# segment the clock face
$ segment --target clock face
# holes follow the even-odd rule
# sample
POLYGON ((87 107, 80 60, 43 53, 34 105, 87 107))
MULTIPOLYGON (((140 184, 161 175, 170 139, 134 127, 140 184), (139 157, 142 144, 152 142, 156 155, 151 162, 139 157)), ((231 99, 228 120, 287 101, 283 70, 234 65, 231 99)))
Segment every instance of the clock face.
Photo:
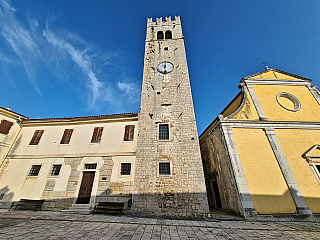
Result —
POLYGON ((168 62, 163 62, 159 64, 157 69, 158 69, 159 72, 164 74, 169 73, 173 70, 174 67, 172 63, 168 62))

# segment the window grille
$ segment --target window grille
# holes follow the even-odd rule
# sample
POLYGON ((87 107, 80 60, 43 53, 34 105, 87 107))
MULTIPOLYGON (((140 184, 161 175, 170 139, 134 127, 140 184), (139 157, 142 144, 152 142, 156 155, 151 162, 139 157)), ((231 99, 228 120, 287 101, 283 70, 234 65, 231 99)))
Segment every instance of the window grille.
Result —
POLYGON ((159 175, 169 175, 171 174, 170 167, 170 162, 159 162, 159 175))
POLYGON ((1 122, 0 127, 0 133, 7 135, 13 124, 12 122, 8 121, 3 119, 1 122))
POLYGON ((159 140, 169 140, 169 124, 159 124, 159 140))
POLYGON ((102 133, 103 129, 103 127, 95 127, 94 130, 93 135, 91 141, 91 143, 99 143, 101 140, 102 133))
POLYGON ((98 164, 85 164, 85 169, 96 169, 97 165, 98 164))
POLYGON ((29 144, 30 145, 38 145, 39 142, 41 138, 44 131, 45 130, 36 130, 34 133, 34 134, 29 144))
POLYGON ((73 129, 65 129, 64 133, 60 142, 60 144, 69 144, 73 131, 73 129))
POLYGON ((125 128, 124 141, 133 141, 134 137, 134 133, 135 125, 126 125, 125 128))
POLYGON ((53 165, 51 172, 51 176, 58 176, 60 172, 61 168, 62 165, 60 164, 58 165, 53 165))
POLYGON ((123 175, 130 175, 131 173, 131 163, 121 163, 121 169, 120 174, 123 175))
POLYGON ((32 167, 28 175, 29 176, 38 176, 40 170, 42 165, 32 165, 32 167))

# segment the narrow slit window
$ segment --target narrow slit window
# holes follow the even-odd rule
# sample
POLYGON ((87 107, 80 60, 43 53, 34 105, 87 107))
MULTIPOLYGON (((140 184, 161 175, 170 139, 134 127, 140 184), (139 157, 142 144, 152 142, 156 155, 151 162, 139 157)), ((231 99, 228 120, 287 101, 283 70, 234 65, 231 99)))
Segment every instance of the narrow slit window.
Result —
POLYGON ((169 140, 169 124, 159 124, 159 140, 169 140))
POLYGON ((170 175, 171 173, 170 166, 170 162, 159 162, 159 175, 170 175))
POLYGON ((134 133, 135 125, 126 125, 125 128, 124 141, 133 141, 134 137, 134 133))
POLYGON ((121 163, 121 169, 120 174, 123 175, 131 175, 131 163, 121 163))
POLYGON ((34 134, 29 144, 30 145, 38 145, 39 142, 43 134, 44 130, 36 130, 34 133, 34 134))
POLYGON ((0 127, 0 133, 7 135, 9 132, 13 124, 12 122, 8 121, 3 119, 1 122, 0 127))
POLYGON ((164 36, 163 31, 158 31, 157 34, 157 40, 163 40, 164 38, 164 36))
POLYGON ((69 144, 73 131, 73 129, 65 129, 64 133, 60 142, 60 144, 69 144))
POLYGON ((42 165, 32 165, 31 169, 28 175, 29 176, 38 176, 40 170, 42 165))
POLYGON ((172 39, 172 32, 169 30, 168 29, 165 33, 165 39, 172 39))
POLYGON ((85 169, 87 170, 92 169, 96 169, 97 165, 98 164, 85 164, 85 169))
POLYGON ((51 172, 51 176, 57 176, 61 173, 60 172, 62 165, 60 164, 56 164, 54 165, 53 166, 51 172))
POLYGON ((101 140, 102 133, 103 131, 103 127, 96 127, 94 128, 93 137, 92 135, 91 143, 99 143, 101 140))

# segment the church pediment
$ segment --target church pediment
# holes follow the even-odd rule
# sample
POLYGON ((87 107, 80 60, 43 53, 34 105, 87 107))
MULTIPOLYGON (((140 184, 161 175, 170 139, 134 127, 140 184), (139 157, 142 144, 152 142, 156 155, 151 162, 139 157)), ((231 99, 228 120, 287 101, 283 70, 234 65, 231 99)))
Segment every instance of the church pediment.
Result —
POLYGON ((263 79, 272 80, 270 79, 279 80, 291 80, 304 81, 311 82, 311 79, 306 78, 293 74, 280 70, 274 68, 270 68, 260 72, 244 77, 243 79, 263 79))

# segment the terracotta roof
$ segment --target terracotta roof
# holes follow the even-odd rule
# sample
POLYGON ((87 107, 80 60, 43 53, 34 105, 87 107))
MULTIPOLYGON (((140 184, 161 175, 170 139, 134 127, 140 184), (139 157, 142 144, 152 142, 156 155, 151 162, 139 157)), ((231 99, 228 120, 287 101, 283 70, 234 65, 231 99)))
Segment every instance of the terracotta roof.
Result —
POLYGON ((278 69, 272 68, 268 69, 267 69, 263 71, 249 75, 242 78, 242 79, 246 79, 251 78, 256 76, 270 71, 274 71, 280 73, 293 77, 303 80, 309 81, 313 81, 312 80, 304 77, 301 77, 301 76, 286 72, 278 69))
POLYGON ((75 119, 92 118, 109 117, 125 116, 138 115, 138 113, 121 113, 119 114, 112 114, 104 115, 86 116, 69 117, 55 118, 37 118, 25 120, 24 122, 34 121, 38 121, 55 120, 71 120, 75 119))

